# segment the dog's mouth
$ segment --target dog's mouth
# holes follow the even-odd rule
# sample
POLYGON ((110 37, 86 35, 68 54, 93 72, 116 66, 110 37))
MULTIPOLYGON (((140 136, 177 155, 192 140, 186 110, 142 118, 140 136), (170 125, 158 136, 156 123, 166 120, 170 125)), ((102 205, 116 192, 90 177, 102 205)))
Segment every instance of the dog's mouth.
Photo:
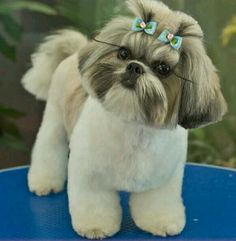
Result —
POLYGON ((147 124, 151 126, 158 126, 162 124, 166 116, 167 108, 167 100, 164 88, 160 81, 159 81, 153 76, 146 74, 141 75, 137 76, 131 76, 125 72, 126 73, 119 73, 116 77, 116 83, 110 88, 105 97, 102 103, 106 109, 110 112, 114 113, 119 116, 124 120, 133 121, 140 123, 147 124))
POLYGON ((124 73, 121 77, 121 78, 120 82, 123 87, 134 91, 137 85, 138 79, 138 78, 134 76, 130 76, 126 73, 124 73))

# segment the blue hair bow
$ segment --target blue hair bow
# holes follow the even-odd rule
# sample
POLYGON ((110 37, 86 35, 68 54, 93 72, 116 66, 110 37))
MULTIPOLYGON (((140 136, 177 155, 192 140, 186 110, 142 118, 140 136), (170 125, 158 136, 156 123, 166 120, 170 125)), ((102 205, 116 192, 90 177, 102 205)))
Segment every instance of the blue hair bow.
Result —
POLYGON ((148 34, 151 35, 153 35, 154 34, 158 24, 156 23, 158 22, 151 21, 147 23, 144 22, 143 19, 139 18, 136 18, 134 21, 131 29, 134 31, 138 32, 143 31, 148 34))
POLYGON ((182 37, 178 36, 175 36, 174 34, 167 30, 164 30, 157 39, 162 42, 164 43, 168 43, 172 46, 171 47, 177 50, 181 47, 182 43, 182 37))

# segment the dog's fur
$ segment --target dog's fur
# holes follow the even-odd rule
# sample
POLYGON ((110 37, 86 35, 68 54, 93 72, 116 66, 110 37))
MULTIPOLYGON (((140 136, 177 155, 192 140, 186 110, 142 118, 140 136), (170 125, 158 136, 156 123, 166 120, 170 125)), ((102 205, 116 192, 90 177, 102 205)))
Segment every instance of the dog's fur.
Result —
POLYGON ((96 37, 96 39, 110 44, 87 40, 82 34, 69 30, 60 31, 47 39, 33 56, 33 67, 27 72, 22 81, 25 88, 39 99, 48 100, 43 120, 32 154, 32 162, 28 177, 29 189, 39 195, 45 195, 51 192, 58 192, 62 190, 67 177, 67 161, 70 146, 68 170, 68 185, 69 207, 74 230, 83 236, 90 238, 103 238, 112 235, 120 230, 121 210, 117 191, 122 190, 131 192, 130 202, 131 214, 138 227, 156 235, 175 235, 181 232, 185 224, 185 212, 181 197, 181 188, 187 149, 187 129, 201 126, 221 120, 227 109, 226 104, 222 95, 216 70, 206 53, 202 42, 203 34, 201 28, 193 18, 183 13, 170 10, 167 6, 159 2, 147 0, 129 0, 127 3, 134 16, 133 18, 125 17, 117 17, 107 24, 96 37), (140 64, 145 72, 138 79, 134 89, 125 88, 122 84, 127 66, 131 61, 140 64), (141 17, 146 23, 150 20, 160 22, 153 36, 130 30, 135 17, 141 17), (170 46, 159 42, 157 38, 165 28, 184 38, 179 52, 170 46), (157 61, 167 62, 176 72, 165 78, 158 77, 153 71, 153 67, 157 61), (130 50, 131 58, 127 60, 117 58, 119 46, 124 46, 130 50))

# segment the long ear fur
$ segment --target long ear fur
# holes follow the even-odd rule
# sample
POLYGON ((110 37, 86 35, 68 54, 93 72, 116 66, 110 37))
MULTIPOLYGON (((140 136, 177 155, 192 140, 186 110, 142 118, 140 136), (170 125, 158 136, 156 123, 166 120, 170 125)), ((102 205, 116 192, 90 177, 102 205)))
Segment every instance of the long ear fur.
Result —
POLYGON ((203 45, 200 39, 188 38, 185 41, 183 52, 183 61, 182 72, 185 78, 189 79, 193 81, 193 83, 187 82, 183 84, 181 101, 180 105, 179 114, 179 124, 187 129, 194 128, 209 124, 215 122, 220 121, 226 112, 227 110, 227 106, 223 96, 221 92, 219 80, 216 70, 211 60, 207 55, 203 45))

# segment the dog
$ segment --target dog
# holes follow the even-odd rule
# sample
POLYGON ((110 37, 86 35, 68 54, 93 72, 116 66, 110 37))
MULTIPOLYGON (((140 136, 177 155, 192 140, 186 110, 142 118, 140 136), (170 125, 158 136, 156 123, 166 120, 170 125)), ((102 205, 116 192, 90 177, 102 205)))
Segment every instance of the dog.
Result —
POLYGON ((221 91, 217 71, 205 50, 203 42, 203 33, 197 21, 190 16, 178 11, 173 11, 161 2, 150 0, 128 0, 126 4, 134 17, 118 16, 108 22, 95 38, 89 40, 81 33, 71 30, 62 30, 46 38, 32 57, 32 67, 22 79, 23 87, 39 99, 47 101, 42 123, 32 153, 32 161, 28 175, 29 190, 40 196, 62 191, 67 180, 69 207, 73 228, 81 236, 92 239, 110 237, 120 230, 122 212, 118 191, 126 191, 131 193, 129 203, 133 220, 140 229, 159 236, 178 235, 186 224, 185 211, 181 195, 184 167, 186 162, 188 129, 201 127, 221 120, 227 111, 227 106, 221 91))

